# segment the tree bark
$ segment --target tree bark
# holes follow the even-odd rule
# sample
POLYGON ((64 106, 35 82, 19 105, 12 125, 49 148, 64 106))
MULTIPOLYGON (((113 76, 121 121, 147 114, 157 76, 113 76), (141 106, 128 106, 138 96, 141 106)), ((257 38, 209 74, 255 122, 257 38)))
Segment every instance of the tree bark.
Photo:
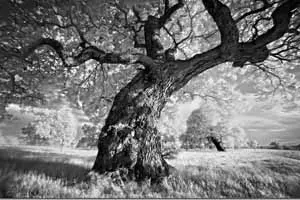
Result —
POLYGON ((136 75, 132 81, 118 93, 115 99, 105 125, 102 130, 99 137, 98 146, 99 151, 94 165, 93 170, 102 173, 109 171, 114 171, 122 168, 128 170, 128 176, 137 180, 141 180, 146 178, 150 178, 154 182, 158 181, 169 174, 168 163, 163 159, 159 133, 156 127, 156 123, 169 95, 166 91, 168 90, 168 80, 159 79, 152 74, 142 71, 136 75))

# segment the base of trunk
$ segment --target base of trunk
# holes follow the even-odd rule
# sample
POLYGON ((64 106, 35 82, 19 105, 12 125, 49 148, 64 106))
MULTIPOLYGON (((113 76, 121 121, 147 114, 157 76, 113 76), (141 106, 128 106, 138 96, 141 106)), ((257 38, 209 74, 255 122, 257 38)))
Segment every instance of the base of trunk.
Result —
POLYGON ((122 170, 123 175, 132 180, 139 181, 147 179, 151 179, 151 183, 156 183, 161 181, 163 177, 169 176, 169 166, 162 156, 160 138, 156 129, 148 127, 143 129, 139 128, 132 129, 130 128, 115 128, 111 127, 106 133, 104 137, 101 137, 102 133, 99 138, 98 149, 99 149, 94 166, 93 166, 92 170, 101 174, 115 171, 122 170))

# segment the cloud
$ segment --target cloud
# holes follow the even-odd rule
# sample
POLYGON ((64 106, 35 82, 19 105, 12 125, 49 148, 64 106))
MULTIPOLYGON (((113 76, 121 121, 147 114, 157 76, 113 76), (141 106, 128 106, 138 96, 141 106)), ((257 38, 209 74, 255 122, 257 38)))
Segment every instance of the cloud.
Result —
POLYGON ((277 138, 281 138, 282 141, 289 142, 294 142, 300 140, 300 106, 298 105, 293 107, 293 109, 286 109, 287 105, 277 98, 275 100, 261 101, 252 101, 253 104, 251 109, 243 113, 235 115, 232 119, 233 123, 239 125, 244 128, 249 137, 253 138, 263 143, 267 144, 277 138))
POLYGON ((282 127, 283 123, 282 125, 281 122, 275 118, 274 118, 263 113, 248 113, 250 112, 239 115, 237 115, 232 119, 234 123, 234 124, 247 128, 251 128, 256 129, 269 127, 271 128, 278 127, 282 127))

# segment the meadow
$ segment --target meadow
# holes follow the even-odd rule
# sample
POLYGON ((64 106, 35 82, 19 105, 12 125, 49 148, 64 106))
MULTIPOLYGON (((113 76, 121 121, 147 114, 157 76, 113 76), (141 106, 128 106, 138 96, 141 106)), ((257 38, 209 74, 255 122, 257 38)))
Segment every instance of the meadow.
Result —
POLYGON ((162 197, 185 198, 197 197, 204 198, 300 198, 300 151, 257 149, 229 150, 225 152, 207 151, 182 151, 173 159, 167 161, 178 170, 159 185, 151 186, 149 181, 138 183, 131 181, 120 184, 106 175, 96 176, 96 179, 87 178, 96 155, 96 151, 65 149, 62 153, 54 148, 34 147, 8 147, 2 146, 0 150, 0 198, 105 198, 146 198, 158 198, 162 197))

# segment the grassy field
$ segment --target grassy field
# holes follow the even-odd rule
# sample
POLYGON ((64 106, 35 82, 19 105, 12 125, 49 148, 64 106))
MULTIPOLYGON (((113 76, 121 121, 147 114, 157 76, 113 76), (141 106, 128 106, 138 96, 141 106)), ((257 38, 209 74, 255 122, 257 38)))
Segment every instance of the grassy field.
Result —
POLYGON ((53 149, 38 147, 19 148, 3 147, 0 151, 0 197, 21 198, 89 198, 106 197, 141 198, 146 197, 150 198, 169 197, 186 198, 190 197, 209 198, 267 198, 296 197, 300 198, 300 151, 272 150, 239 150, 223 152, 182 152, 174 159, 167 161, 172 165, 176 167, 179 171, 166 179, 161 185, 151 186, 148 180, 142 183, 128 182, 124 184, 116 184, 114 180, 105 176, 101 176, 96 179, 86 179, 87 175, 96 155, 96 151, 64 150, 63 154, 53 149))

